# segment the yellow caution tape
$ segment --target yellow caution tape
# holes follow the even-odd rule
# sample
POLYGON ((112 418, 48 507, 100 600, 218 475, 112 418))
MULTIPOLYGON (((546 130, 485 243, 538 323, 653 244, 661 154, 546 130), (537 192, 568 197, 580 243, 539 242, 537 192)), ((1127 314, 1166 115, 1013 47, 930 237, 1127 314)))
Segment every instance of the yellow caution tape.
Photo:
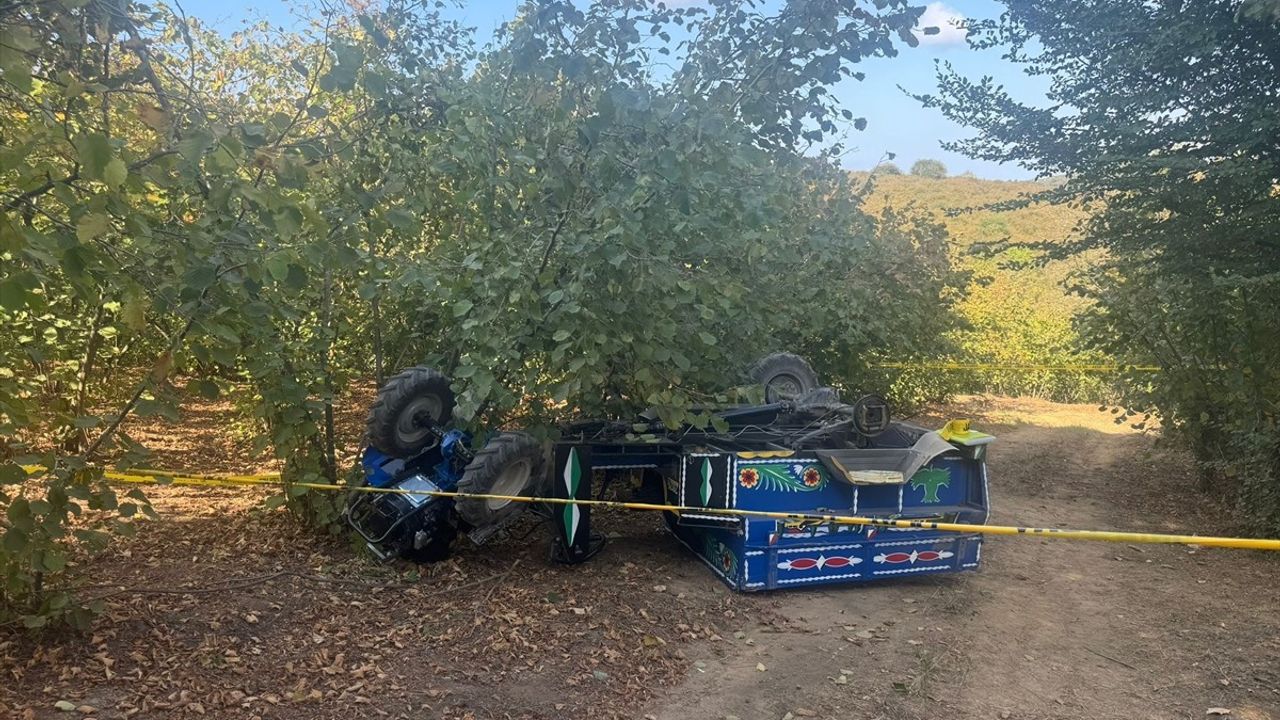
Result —
POLYGON ((1267 539, 1105 531, 950 523, 924 519, 915 520, 822 514, 687 506, 634 502, 517 496, 447 491, 428 491, 283 481, 277 474, 204 476, 149 470, 136 473, 104 472, 104 477, 110 481, 137 484, 169 484, 191 486, 222 487, 252 486, 293 487, 326 491, 421 495, 459 499, 494 500, 555 505, 575 505, 643 511, 690 512, 738 517, 755 517, 794 521, 813 521, 844 525, 873 526, 1010 536, 1021 535, 1060 539, 1149 544, 1181 544, 1223 548, 1280 551, 1280 539, 1267 539))
POLYGON ((989 364, 934 362, 911 363, 903 362, 872 363, 871 368, 888 369, 964 370, 1015 371, 1052 371, 1075 372, 1160 372, 1161 368, 1157 366, 1145 365, 1097 364, 1079 364, 1057 365, 1035 364, 989 364))

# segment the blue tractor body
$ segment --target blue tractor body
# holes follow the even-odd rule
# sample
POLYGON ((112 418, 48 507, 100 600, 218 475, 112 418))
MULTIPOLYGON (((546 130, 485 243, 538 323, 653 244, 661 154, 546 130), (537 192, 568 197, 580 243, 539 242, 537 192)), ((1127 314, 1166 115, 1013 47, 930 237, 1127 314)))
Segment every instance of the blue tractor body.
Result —
POLYGON ((351 502, 346 510, 348 522, 363 538, 372 552, 384 559, 396 555, 417 559, 429 560, 444 552, 456 533, 456 522, 452 517, 453 499, 424 494, 433 491, 454 491, 470 456, 467 452, 471 437, 460 430, 449 430, 442 435, 440 442, 409 458, 395 458, 373 447, 366 448, 361 461, 367 485, 374 488, 403 490, 403 493, 363 493, 351 502))

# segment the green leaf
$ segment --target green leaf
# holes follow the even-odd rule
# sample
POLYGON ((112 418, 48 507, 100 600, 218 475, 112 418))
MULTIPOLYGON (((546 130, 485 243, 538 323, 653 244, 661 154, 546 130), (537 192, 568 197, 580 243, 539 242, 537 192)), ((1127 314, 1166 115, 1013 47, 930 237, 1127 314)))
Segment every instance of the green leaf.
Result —
POLYGON ((218 398, 220 391, 218 384, 214 381, 209 379, 200 379, 191 383, 189 387, 204 399, 213 400, 218 398))
POLYGON ((0 43, 0 73, 5 81, 23 93, 30 93, 33 88, 30 57, 27 53, 39 45, 31 35, 29 29, 22 24, 16 22, 5 28, 4 41, 0 43))
POLYGON ((176 144, 176 148, 181 156, 189 162, 197 162, 214 142, 214 137, 207 130, 197 129, 192 131, 176 144))
POLYGON ((6 463, 0 466, 0 485, 22 484, 27 478, 26 471, 19 465, 11 463, 6 463))
POLYGON ((61 572, 66 566, 66 558, 64 553, 54 550, 46 550, 43 555, 42 564, 45 570, 51 572, 61 572))
POLYGON ((414 214, 402 209, 396 208, 389 210, 386 214, 386 218, 389 223, 398 230, 408 232, 416 229, 418 222, 417 218, 414 214))
POLYGON ((27 532, 15 527, 11 527, 4 533, 3 546, 6 551, 13 553, 18 553, 23 551, 28 547, 29 537, 27 532))
POLYGON ((12 311, 22 310, 27 307, 33 295, 26 285, 15 275, 0 281, 0 307, 12 311))
POLYGON ((296 289, 300 289, 306 286, 308 281, 307 271, 301 265, 294 263, 289 263, 287 273, 285 279, 285 284, 289 287, 296 289))
POLYGON ((270 276, 278 282, 283 280, 287 277, 289 265, 289 257, 282 254, 277 254, 269 257, 263 262, 270 276))
POLYGON ((108 215, 96 212, 85 215, 77 222, 76 229, 77 238, 83 243, 87 243, 105 234, 111 230, 111 221, 108 215))
POLYGON ((77 529, 73 533, 76 538, 87 546, 92 550, 99 550, 106 547, 110 539, 109 535, 100 531, 88 529, 77 529))
POLYGON ((11 526, 26 533, 32 532, 34 526, 34 520, 30 510, 30 506, 29 501, 24 498, 20 497, 14 499, 5 512, 11 526))
POLYGON ((284 240, 294 236, 301 230, 304 220, 302 213, 295 207, 286 207, 274 215, 274 224, 277 231, 284 240))
POLYGON ((109 186, 113 188, 118 187, 124 183, 128 176, 128 169, 125 163, 120 158, 112 158, 106 165, 103 171, 103 181, 109 186))
POLYGON ((132 293, 127 294, 120 310, 121 321, 131 330, 136 332, 146 328, 146 311, 148 304, 148 299, 141 293, 132 293))
POLYGON ((143 398, 138 401, 133 412, 140 417, 162 417, 173 422, 177 422, 181 419, 177 407, 170 401, 158 399, 143 398))
POLYGON ((568 339, 572 334, 571 330, 566 329, 562 329, 555 332, 553 336, 553 340, 557 342, 562 342, 568 339))
POLYGON ((206 264, 202 264, 188 271, 184 277, 184 284, 191 289, 199 291, 211 286, 217 280, 217 270, 214 265, 206 264))
MULTIPOLYGON (((28 629, 35 629, 43 627, 48 623, 49 618, 43 615, 30 614, 22 616, 22 625, 28 629)), ((74 704, 64 700, 61 700, 54 703, 55 709, 64 710, 65 706, 70 705, 73 711, 75 708, 74 704)))
POLYGON ((453 313, 454 317, 461 317, 469 312, 473 308, 473 303, 469 300, 464 299, 455 303, 453 307, 453 313))
POLYGON ((75 143, 78 159, 82 167, 82 174, 91 179, 103 179, 103 174, 107 166, 113 158, 113 152, 107 136, 97 133, 89 133, 79 137, 75 143))

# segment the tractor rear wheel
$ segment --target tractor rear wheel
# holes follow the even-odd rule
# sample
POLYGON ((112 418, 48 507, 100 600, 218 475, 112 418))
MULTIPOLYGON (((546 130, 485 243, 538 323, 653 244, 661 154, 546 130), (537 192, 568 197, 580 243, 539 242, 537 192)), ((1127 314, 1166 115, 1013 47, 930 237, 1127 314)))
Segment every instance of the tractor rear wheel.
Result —
MULTIPOLYGON (((544 489, 545 481, 544 453, 540 442, 525 433, 502 433, 495 437, 478 453, 467 467, 457 486, 458 492, 510 496, 535 496, 544 489)), ((474 528, 482 528, 502 523, 524 510, 528 503, 504 499, 490 498, 484 499, 460 497, 456 499, 455 507, 459 516, 474 528)))
POLYGON ((765 402, 772 403, 787 400, 796 400, 819 387, 819 382, 816 374, 805 359, 792 353, 779 352, 768 355, 761 359, 749 370, 748 374, 751 380, 765 387, 765 402))
POLYGON ((367 432, 369 443, 378 450, 392 457, 405 458, 411 457, 433 445, 438 440, 429 425, 442 426, 451 418, 455 402, 448 377, 433 369, 420 366, 406 369, 388 380, 378 392, 367 421, 367 432))

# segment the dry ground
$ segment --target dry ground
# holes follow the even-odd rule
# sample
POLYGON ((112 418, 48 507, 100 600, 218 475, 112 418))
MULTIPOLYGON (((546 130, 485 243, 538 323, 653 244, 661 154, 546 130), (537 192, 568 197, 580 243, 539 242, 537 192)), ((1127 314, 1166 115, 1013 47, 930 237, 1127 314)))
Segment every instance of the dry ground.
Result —
MULTIPOLYGON (((1245 720, 1280 719, 1280 559, 1251 552, 1008 538, 990 539, 979 573, 919 578, 857 587, 752 595, 732 594, 665 535, 652 515, 596 514, 597 526, 614 536, 610 548, 586 566, 565 569, 547 564, 543 531, 531 521, 495 545, 461 551, 452 561, 425 569, 371 564, 342 539, 319 537, 302 530, 281 511, 262 511, 244 491, 160 487, 151 493, 162 518, 77 569, 93 584, 82 594, 106 599, 108 610, 90 634, 31 638, 0 629, 0 717, 449 718, 786 718, 1112 718, 1202 718, 1213 707, 1245 720), (58 712, 58 700, 75 704, 81 711, 58 712)), ((1196 493, 1187 460, 1089 407, 977 397, 948 412, 973 418, 1000 438, 991 455, 992 522, 1208 533, 1230 532, 1229 514, 1196 493)), ((179 426, 159 459, 169 466, 229 470, 259 467, 211 422, 179 426)))

